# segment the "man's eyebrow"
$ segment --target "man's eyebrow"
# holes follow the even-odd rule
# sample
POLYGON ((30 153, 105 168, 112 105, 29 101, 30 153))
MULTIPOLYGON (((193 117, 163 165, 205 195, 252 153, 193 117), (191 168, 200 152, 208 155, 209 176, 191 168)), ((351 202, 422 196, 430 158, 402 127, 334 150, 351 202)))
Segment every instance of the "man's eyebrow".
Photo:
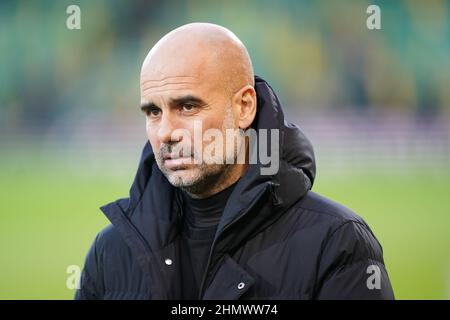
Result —
MULTIPOLYGON (((170 105, 173 106, 180 106, 186 104, 192 104, 200 106, 208 104, 200 98, 192 95, 187 95, 181 97, 175 98, 171 98, 170 101, 170 105)), ((148 110, 152 108, 159 108, 155 103, 151 102, 143 102, 145 103, 141 103, 140 110, 144 111, 148 110)))
POLYGON ((200 98, 192 95, 187 95, 178 98, 174 98, 170 99, 170 103, 171 105, 178 106, 186 104, 205 105, 207 103, 200 98))
POLYGON ((141 103, 140 109, 142 110, 140 111, 145 111, 152 108, 159 108, 152 102, 143 102, 145 103, 141 103))

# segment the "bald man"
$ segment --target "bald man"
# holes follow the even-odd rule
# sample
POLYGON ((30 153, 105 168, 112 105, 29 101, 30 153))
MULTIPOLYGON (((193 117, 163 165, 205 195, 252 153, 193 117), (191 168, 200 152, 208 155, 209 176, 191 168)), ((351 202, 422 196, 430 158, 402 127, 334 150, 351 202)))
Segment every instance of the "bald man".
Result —
POLYGON ((76 299, 393 299, 393 293, 383 259, 381 246, 366 223, 351 210, 311 191, 315 175, 315 162, 312 146, 298 127, 286 121, 278 98, 266 81, 254 75, 251 60, 245 46, 232 32, 221 26, 204 23, 192 23, 173 30, 158 41, 150 51, 142 66, 140 79, 141 109, 145 113, 147 138, 129 198, 118 200, 100 208, 112 223, 98 234, 87 255, 76 299))

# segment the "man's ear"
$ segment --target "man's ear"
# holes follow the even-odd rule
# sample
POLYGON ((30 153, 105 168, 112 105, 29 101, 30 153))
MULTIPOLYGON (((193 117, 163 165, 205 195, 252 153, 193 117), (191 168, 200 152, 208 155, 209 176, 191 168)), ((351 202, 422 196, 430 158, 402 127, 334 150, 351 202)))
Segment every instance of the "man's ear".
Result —
POLYGON ((238 123, 239 128, 244 130, 248 128, 252 123, 255 118, 256 114, 257 106, 257 101, 256 92, 253 86, 249 85, 246 85, 236 92, 233 98, 233 104, 235 107, 235 112, 236 120, 238 123))

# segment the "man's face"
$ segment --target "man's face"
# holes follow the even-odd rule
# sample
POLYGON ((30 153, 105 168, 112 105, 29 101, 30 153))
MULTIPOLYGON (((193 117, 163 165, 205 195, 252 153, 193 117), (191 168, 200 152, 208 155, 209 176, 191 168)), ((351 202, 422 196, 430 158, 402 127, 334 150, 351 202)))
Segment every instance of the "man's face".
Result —
MULTIPOLYGON (((219 129, 226 138, 225 130, 238 128, 234 119, 230 96, 225 87, 215 84, 216 79, 207 79, 201 75, 192 75, 188 73, 173 75, 160 74, 151 72, 141 74, 141 101, 142 109, 146 115, 146 131, 160 169, 172 185, 183 188, 194 193, 208 187, 212 179, 225 179, 227 170, 231 166, 224 163, 220 164, 206 164, 205 159, 200 163, 194 163, 194 155, 204 155, 203 151, 210 142, 198 141, 199 124, 201 124, 201 134, 210 129, 219 129), (173 149, 190 151, 176 154, 173 149), (176 134, 181 130, 190 135, 176 134), (193 132, 196 125, 197 131, 193 132)), ((224 150, 224 158, 228 157, 224 150)))

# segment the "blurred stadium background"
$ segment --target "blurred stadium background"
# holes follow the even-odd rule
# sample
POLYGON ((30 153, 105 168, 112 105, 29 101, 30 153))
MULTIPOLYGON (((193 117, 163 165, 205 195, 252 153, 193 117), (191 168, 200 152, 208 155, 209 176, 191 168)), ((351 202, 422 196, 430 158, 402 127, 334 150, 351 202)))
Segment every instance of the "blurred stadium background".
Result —
POLYGON ((291 121, 300 125, 314 144, 317 156, 318 172, 314 190, 350 207, 368 222, 383 245, 385 259, 397 299, 450 299, 450 1, 216 1, 0 1, 0 299, 71 299, 75 291, 66 288, 67 265, 83 265, 84 257, 96 233, 108 222, 97 207, 117 198, 126 196, 134 175, 141 148, 145 143, 144 118, 139 109, 139 70, 146 53, 160 37, 177 26, 194 21, 205 21, 223 25, 234 31, 248 47, 256 73, 270 82, 277 92, 291 121), (366 8, 371 3, 381 7, 382 30, 368 30, 366 8), (75 3, 81 8, 81 30, 67 30, 66 7, 75 3))

